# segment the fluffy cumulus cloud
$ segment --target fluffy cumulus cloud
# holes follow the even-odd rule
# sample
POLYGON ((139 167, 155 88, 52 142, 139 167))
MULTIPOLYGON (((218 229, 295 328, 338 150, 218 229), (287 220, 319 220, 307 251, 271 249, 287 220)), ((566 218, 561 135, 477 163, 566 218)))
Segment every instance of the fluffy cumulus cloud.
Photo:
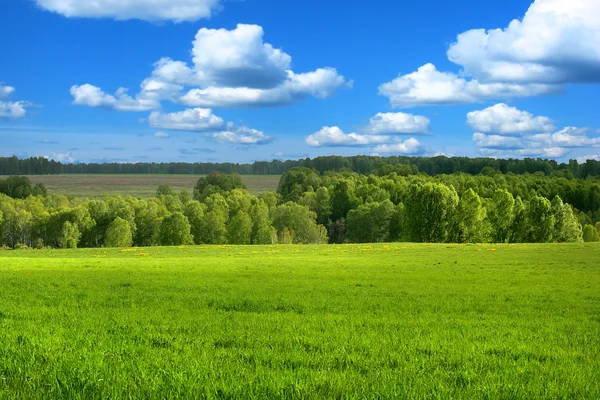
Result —
POLYGON ((510 107, 504 103, 500 103, 483 110, 471 112, 467 114, 467 123, 476 131, 486 133, 496 133, 504 135, 530 133, 549 132, 555 129, 550 118, 542 116, 534 116, 528 112, 519 110, 514 107, 510 107))
POLYGON ((462 66, 466 73, 489 81, 567 83, 583 82, 600 82, 600 3, 596 0, 535 0, 521 20, 512 20, 506 28, 489 30, 475 29, 459 34, 455 43, 450 46, 448 53, 449 60, 462 66))
POLYGON ((71 152, 66 152, 68 153, 53 153, 52 156, 45 155, 44 158, 52 160, 63 163, 74 163, 76 160, 74 156, 73 156, 71 152))
POLYGON ((367 146, 386 143, 390 141, 389 136, 367 135, 362 135, 355 133, 346 134, 337 126, 330 127, 326 126, 320 130, 310 135, 306 138, 306 142, 309 146, 316 147, 334 147, 367 146))
POLYGON ((272 138, 257 130, 245 127, 238 127, 238 128, 216 132, 211 135, 212 139, 218 142, 223 143, 246 145, 251 145, 266 144, 271 142, 272 138))
POLYGON ((132 112, 147 111, 159 108, 161 99, 173 99, 173 96, 181 90, 181 86, 153 78, 148 78, 142 82, 140 91, 135 97, 129 96, 128 89, 120 87, 113 95, 105 93, 102 89, 91 84, 75 85, 71 87, 70 92, 73 97, 73 104, 94 107, 114 109, 119 111, 132 112))
POLYGON ((379 145, 374 149, 375 153, 383 153, 406 154, 422 154, 424 150, 421 144, 416 138, 411 138, 406 140, 397 142, 397 143, 379 145))
POLYGON ((66 17, 111 18, 118 20, 140 19, 150 21, 161 21, 168 20, 177 22, 188 21, 196 21, 203 18, 209 18, 219 8, 221 1, 217 0, 98 0, 91 1, 84 0, 35 0, 41 8, 60 14, 66 17))
POLYGON ((415 72, 400 76, 392 81, 382 84, 379 88, 379 94, 388 97, 393 107, 403 108, 432 105, 445 105, 474 103, 481 100, 505 98, 526 97, 555 93, 562 89, 554 85, 534 83, 526 84, 519 83, 493 82, 484 83, 477 80, 460 77, 456 73, 441 72, 432 64, 425 64, 415 72))
POLYGON ((428 134, 430 131, 430 121, 427 117, 403 113, 378 113, 375 117, 371 118, 369 125, 367 129, 368 133, 373 135, 388 134, 428 134))
POLYGON ((0 83, 0 118, 15 119, 25 117, 27 113, 27 107, 31 106, 31 103, 24 101, 8 101, 9 96, 15 91, 15 88, 10 86, 6 86, 0 83))
POLYGON ((337 126, 325 126, 320 130, 308 136, 305 141, 310 147, 370 147, 377 153, 418 154, 423 153, 423 147, 417 139, 413 138, 405 140, 398 139, 398 135, 425 135, 430 134, 430 121, 427 117, 402 113, 379 113, 369 120, 369 124, 358 133, 346 133, 337 126))
POLYGON ((600 3, 596 0, 534 0, 523 18, 511 21, 506 27, 488 30, 476 29, 460 33, 447 52, 448 59, 460 67, 461 74, 438 71, 433 64, 425 64, 415 72, 404 75, 380 86, 380 94, 389 97, 392 106, 401 107, 471 103, 483 100, 535 96, 555 93, 564 90, 567 84, 586 82, 600 83, 600 3))
POLYGON ((110 107, 123 111, 140 111, 158 109, 162 100, 203 108, 280 106, 293 103, 310 96, 321 98, 329 97, 342 87, 349 87, 352 83, 339 74, 336 69, 327 67, 317 69, 309 72, 297 73, 291 69, 291 56, 263 40, 264 32, 261 26, 240 24, 233 30, 203 28, 199 30, 193 43, 192 54, 192 63, 162 57, 156 64, 151 76, 142 82, 140 92, 134 97, 129 96, 125 90, 121 89, 114 95, 108 95, 100 89, 88 84, 73 87, 72 92, 75 104, 80 104, 98 107, 110 107))
POLYGON ((153 136, 160 139, 169 138, 169 134, 161 131, 160 132, 156 132, 153 136))
POLYGON ((221 118, 213 114, 211 109, 195 108, 185 110, 180 112, 168 113, 164 113, 156 111, 152 112, 149 117, 149 122, 151 127, 156 128, 173 130, 192 131, 200 132, 218 130, 225 127, 225 121, 221 118))
POLYGON ((483 110, 467 113, 467 121, 476 131, 473 135, 473 141, 483 155, 490 156, 515 157, 546 157, 555 158, 567 155, 572 148, 579 148, 600 147, 600 137, 590 135, 590 130, 585 128, 567 127, 557 131, 549 117, 535 116, 528 112, 519 110, 502 103, 483 110))
POLYGON ((8 98, 15 90, 15 88, 10 86, 6 86, 0 83, 0 100, 8 98))

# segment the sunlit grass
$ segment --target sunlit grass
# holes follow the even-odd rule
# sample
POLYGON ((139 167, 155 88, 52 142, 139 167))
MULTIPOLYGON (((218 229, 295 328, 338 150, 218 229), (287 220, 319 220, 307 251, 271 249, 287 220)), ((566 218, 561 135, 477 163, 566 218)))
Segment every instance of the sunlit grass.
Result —
POLYGON ((600 245, 420 245, 392 244, 321 246, 229 246, 31 251, 0 251, 0 398, 118 399, 123 398, 462 398, 467 399, 600 398, 600 245))

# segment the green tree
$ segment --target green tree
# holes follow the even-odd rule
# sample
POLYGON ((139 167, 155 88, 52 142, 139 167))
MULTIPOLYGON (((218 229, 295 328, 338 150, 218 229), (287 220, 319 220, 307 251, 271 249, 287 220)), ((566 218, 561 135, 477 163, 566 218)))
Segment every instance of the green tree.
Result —
POLYGON ((58 244, 60 248, 67 249, 73 249, 77 248, 78 243, 81 237, 77 224, 73 224, 69 221, 65 221, 62 226, 61 233, 58 239, 58 244))
POLYGON ((439 183, 419 183, 410 185, 405 204, 405 213, 406 231, 409 241, 420 242, 429 242, 436 243, 448 241, 452 236, 452 228, 456 210, 459 202, 458 195, 454 189, 439 183))
POLYGON ((273 225, 277 231, 280 243, 285 243, 284 232, 287 229, 294 243, 308 244, 315 243, 323 243, 327 241, 327 235, 324 227, 316 224, 316 214, 312 212, 306 207, 293 202, 288 203, 278 206, 274 212, 273 225))
POLYGON ((139 203, 134 206, 135 210, 135 223, 137 228, 134 243, 140 246, 151 246, 160 244, 159 233, 163 218, 169 214, 169 213, 166 207, 159 199, 152 198, 147 201, 140 200, 139 203))
POLYGON ((252 220, 252 228, 251 243, 260 245, 271 244, 275 244, 277 241, 277 236, 275 228, 271 226, 268 206, 264 202, 260 201, 252 207, 250 213, 252 220))
POLYGON ((243 183, 240 175, 236 173, 228 174, 224 174, 215 171, 206 176, 199 179, 194 190, 194 199, 197 200, 202 201, 209 196, 216 193, 221 194, 237 189, 246 189, 246 187, 243 183))
POLYGON ((184 214, 188 220, 190 224, 191 228, 191 233, 194 239, 194 243, 198 244, 202 243, 202 232, 204 228, 204 216, 205 206, 196 200, 192 200, 185 204, 184 210, 184 214))
POLYGON ((343 179, 339 181, 335 186, 333 190, 333 194, 331 198, 331 216, 332 220, 336 221, 342 218, 345 219, 349 211, 357 207, 358 202, 354 194, 355 186, 352 181, 343 179))
POLYGON ((488 213, 488 217, 491 225, 491 233, 492 241, 496 243, 506 243, 510 238, 511 233, 510 229, 513 222, 515 200, 512 194, 505 189, 497 189, 494 193, 488 213))
POLYGON ((467 189, 463 194, 459 202, 456 218, 458 231, 457 240, 460 243, 478 243, 485 242, 487 238, 486 211, 479 196, 471 189, 467 189))
POLYGON ((520 196, 517 196, 514 204, 512 221, 510 229, 510 243, 522 243, 528 241, 529 232, 529 228, 527 218, 527 214, 525 206, 520 196))
POLYGON ((286 202, 292 201, 297 203, 302 196, 306 192, 311 188, 313 191, 320 186, 320 177, 316 171, 308 168, 300 167, 290 169, 287 173, 282 175, 277 191, 277 193, 281 195, 283 201, 286 202))
POLYGON ((395 208, 392 202, 387 200, 377 203, 369 203, 361 205, 356 209, 349 212, 346 221, 346 236, 350 242, 357 243, 372 243, 389 241, 390 237, 390 225, 395 212, 395 208))
POLYGON ((583 233, 582 235, 584 242, 600 242, 600 234, 596 228, 594 226, 590 225, 585 225, 583 228, 583 233))
POLYGON ((552 241, 552 237, 555 219, 552 210, 552 206, 549 200, 541 196, 534 196, 530 202, 529 207, 527 221, 528 219, 529 231, 529 241, 536 243, 546 243, 552 241))
POLYGON ((227 239, 228 243, 232 244, 245 245, 250 244, 251 240, 252 230, 253 226, 252 221, 250 217, 246 212, 240 211, 231 219, 228 225, 227 230, 227 239))
POLYGON ((191 197, 188 191, 184 189, 182 189, 179 194, 178 197, 180 202, 184 205, 186 205, 191 199, 191 197))
POLYGON ((191 232, 191 227, 186 217, 181 212, 176 212, 165 217, 162 222, 160 229, 160 241, 161 245, 166 246, 186 245, 193 244, 194 242, 191 232))
POLYGON ((158 186, 156 193, 156 197, 167 196, 171 196, 175 194, 168 184, 162 184, 158 186))
POLYGON ((555 220, 553 234, 553 241, 558 242, 579 242, 583 241, 582 235, 583 235, 582 229, 577 218, 568 204, 564 204, 562 200, 559 196, 555 196, 552 202, 552 210, 555 220))
POLYGON ((201 243, 212 244, 225 244, 227 237, 227 230, 226 225, 227 215, 221 209, 215 209, 204 214, 202 226, 202 230, 200 233, 201 243))
POLYGON ((107 230, 105 238, 104 247, 121 248, 131 247, 133 243, 133 239, 129 222, 119 217, 112 221, 107 230))

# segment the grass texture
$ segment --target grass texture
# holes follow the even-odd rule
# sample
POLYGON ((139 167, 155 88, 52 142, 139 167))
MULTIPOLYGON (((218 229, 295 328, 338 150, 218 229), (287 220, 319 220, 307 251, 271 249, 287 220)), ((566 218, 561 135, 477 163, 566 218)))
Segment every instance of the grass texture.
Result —
POLYGON ((0 251, 0 399, 123 399, 220 398, 287 399, 298 398, 359 399, 365 398, 462 399, 600 399, 600 244, 498 245, 423 245, 401 244, 308 246, 226 246, 28 251, 0 251))

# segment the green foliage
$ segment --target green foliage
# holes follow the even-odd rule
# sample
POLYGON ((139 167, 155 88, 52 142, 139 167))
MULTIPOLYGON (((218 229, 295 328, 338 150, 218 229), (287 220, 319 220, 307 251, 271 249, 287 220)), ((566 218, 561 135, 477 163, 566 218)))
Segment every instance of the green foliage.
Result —
POLYGON ((198 244, 202 243, 202 233, 204 226, 204 216, 205 206, 201 203, 195 200, 186 203, 184 209, 184 214, 188 220, 190 224, 190 231, 194 239, 194 243, 198 244))
POLYGON ((233 217, 228 225, 227 230, 227 242, 231 244, 246 245, 251 243, 251 239, 252 231, 253 226, 252 221, 249 215, 243 211, 240 211, 233 217))
POLYGON ((15 176, 13 175, 4 180, 0 180, 0 194, 4 194, 13 198, 24 199, 31 195, 38 196, 36 195, 44 196, 47 194, 46 189, 43 184, 32 185, 31 181, 27 177, 21 176, 15 176))
POLYGON ((525 205, 520 197, 517 197, 515 200, 513 216, 510 231, 510 243, 521 243, 529 241, 529 228, 526 210, 525 205))
POLYGON ((277 241, 277 234, 275 229, 271 224, 268 205, 261 201, 252 206, 250 214, 252 219, 252 226, 251 243, 260 245, 271 244, 275 244, 277 241))
POLYGON ((344 218, 345 219, 349 211, 357 207, 358 201, 354 194, 355 188, 354 181, 343 179, 336 184, 333 190, 333 194, 331 198, 331 219, 334 221, 344 218))
POLYGON ((159 236, 161 245, 166 246, 186 245, 193 244, 194 240, 191 234, 191 227, 186 217, 181 212, 176 212, 169 215, 164 218, 160 227, 160 232, 159 236))
POLYGON ((194 190, 194 199, 197 200, 202 201, 209 196, 216 193, 221 194, 237 189, 246 189, 239 174, 235 173, 229 174, 224 174, 215 171, 206 176, 199 179, 194 190))
POLYGON ((466 190, 460 199, 456 215, 457 239, 458 243, 479 243, 487 241, 488 237, 488 228, 486 222, 486 211, 479 196, 471 189, 466 190))
POLYGON ((162 184, 158 186, 156 193, 156 197, 167 196, 171 196, 175 194, 168 184, 162 184))
POLYGON ((309 244, 325 243, 327 240, 327 235, 324 227, 316 224, 316 214, 312 212, 307 207, 292 202, 288 202, 277 207, 274 212, 273 225, 277 232, 279 239, 279 243, 286 244, 290 243, 309 244))
POLYGON ((488 213, 489 221, 491 225, 491 231, 492 241, 496 243, 505 243, 509 241, 511 236, 511 227, 513 223, 515 200, 511 193, 504 189, 497 189, 494 193, 488 213))
POLYGON ((385 200, 379 203, 369 203, 361 205, 356 209, 349 211, 346 222, 346 236, 349 241, 355 243, 372 243, 389 241, 390 237, 390 225, 395 212, 394 204, 389 200, 385 200))
POLYGON ((133 240, 130 226, 129 222, 119 217, 118 217, 110 224, 106 233, 106 238, 104 244, 105 247, 109 247, 124 248, 132 246, 133 240))
POLYGON ((452 238, 453 221, 455 220, 455 213, 459 201, 458 196, 454 188, 448 187, 442 184, 432 183, 426 183, 424 184, 414 184, 410 186, 405 204, 405 211, 406 233, 409 241, 420 242, 431 242, 436 243, 445 242, 452 238))
POLYGON ((583 230, 582 237, 584 242, 600 242, 600 233, 594 226, 590 225, 584 225, 583 230))
POLYGON ((529 205, 528 216, 528 221, 530 241, 538 243, 551 242, 553 233, 555 220, 552 210, 552 206, 549 200, 540 196, 535 196, 531 201, 529 205))
POLYGON ((582 242, 582 229, 570 205, 563 203, 560 197, 556 196, 552 201, 552 210, 554 215, 555 221, 553 235, 553 241, 558 242, 582 242))
POLYGON ((309 191, 309 187, 313 191, 320 186, 320 177, 316 171, 308 168, 292 168, 281 177, 277 191, 282 197, 283 202, 298 202, 305 192, 309 191))
POLYGON ((65 221, 62 226, 61 232, 58 238, 58 247, 65 249, 76 249, 81 236, 77 224, 73 224, 69 221, 65 221))
POLYGON ((200 243, 211 244, 225 244, 227 240, 227 230, 226 225, 227 215, 223 212, 217 209, 216 210, 210 211, 204 214, 201 232, 200 233, 200 243))

